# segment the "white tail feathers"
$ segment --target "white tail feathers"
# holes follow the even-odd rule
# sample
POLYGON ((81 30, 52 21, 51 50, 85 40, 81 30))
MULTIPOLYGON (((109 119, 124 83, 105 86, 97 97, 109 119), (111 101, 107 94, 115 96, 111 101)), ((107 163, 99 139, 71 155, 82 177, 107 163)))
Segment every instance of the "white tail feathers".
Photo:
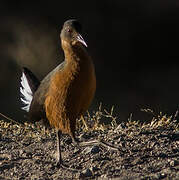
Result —
POLYGON ((29 112, 30 105, 33 97, 33 93, 31 89, 26 76, 24 72, 22 73, 21 82, 20 92, 21 94, 21 98, 20 98, 22 102, 24 105, 21 109, 26 111, 29 112))

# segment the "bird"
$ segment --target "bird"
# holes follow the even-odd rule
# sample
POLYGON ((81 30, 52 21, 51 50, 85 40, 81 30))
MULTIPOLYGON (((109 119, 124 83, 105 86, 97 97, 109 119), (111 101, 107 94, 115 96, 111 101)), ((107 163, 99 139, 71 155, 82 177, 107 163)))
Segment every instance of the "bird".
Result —
POLYGON ((62 134, 67 134, 71 136, 73 142, 78 143, 78 142, 75 136, 76 127, 76 123, 77 119, 84 115, 90 106, 95 95, 96 87, 96 80, 95 69, 93 61, 91 57, 88 52, 88 47, 86 43, 81 34, 82 32, 82 27, 78 20, 74 19, 71 19, 64 22, 60 35, 61 42, 61 46, 64 53, 64 61, 48 74, 45 78, 40 81, 36 77, 26 66, 22 68, 21 84, 20 89, 20 99, 23 105, 21 108, 28 113, 28 117, 30 122, 36 122, 42 119, 50 125, 50 127, 55 128, 57 133, 57 163, 59 166, 63 164, 61 153, 60 140, 62 134))

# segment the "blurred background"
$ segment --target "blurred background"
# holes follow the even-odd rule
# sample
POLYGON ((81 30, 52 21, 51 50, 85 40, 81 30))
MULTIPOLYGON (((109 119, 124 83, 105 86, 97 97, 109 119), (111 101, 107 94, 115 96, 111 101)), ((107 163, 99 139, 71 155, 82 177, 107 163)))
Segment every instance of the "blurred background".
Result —
POLYGON ((59 36, 63 23, 70 18, 77 18, 83 26, 83 36, 88 45, 89 52, 93 59, 96 68, 97 84, 97 90, 95 98, 90 109, 91 111, 97 108, 101 101, 106 109, 110 109, 111 105, 115 105, 115 112, 118 114, 120 121, 126 120, 132 112, 134 119, 145 120, 145 114, 139 110, 142 108, 149 108, 169 114, 175 113, 179 106, 179 49, 179 2, 172 0, 157 0, 153 1, 133 0, 120 0, 86 1, 82 0, 74 1, 37 1, 34 4, 33 1, 1 1, 0 10, 0 95, 0 112, 5 114, 15 119, 23 119, 23 115, 20 109, 19 91, 21 71, 21 67, 25 66, 31 69, 32 71, 40 80, 49 72, 63 60, 63 52, 61 48, 59 36))

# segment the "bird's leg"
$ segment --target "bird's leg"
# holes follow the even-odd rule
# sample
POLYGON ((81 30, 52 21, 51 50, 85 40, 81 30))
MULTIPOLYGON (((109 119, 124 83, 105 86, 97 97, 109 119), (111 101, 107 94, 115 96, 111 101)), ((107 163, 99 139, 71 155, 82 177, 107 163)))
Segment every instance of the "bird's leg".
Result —
POLYGON ((79 141, 75 136, 75 131, 72 131, 70 135, 72 139, 73 144, 76 146, 78 146, 79 142, 79 141))
POLYGON ((61 131, 59 130, 58 129, 56 133, 57 137, 57 166, 58 166, 62 165, 62 161, 61 152, 60 141, 61 135, 61 131))
POLYGON ((76 169, 71 168, 67 165, 63 164, 62 159, 61 153, 60 142, 62 132, 59 130, 56 131, 57 137, 57 167, 62 168, 69 170, 71 170, 73 172, 78 172, 78 170, 76 169))
POLYGON ((81 119, 85 127, 86 131, 88 131, 88 127, 83 115, 81 115, 81 119))

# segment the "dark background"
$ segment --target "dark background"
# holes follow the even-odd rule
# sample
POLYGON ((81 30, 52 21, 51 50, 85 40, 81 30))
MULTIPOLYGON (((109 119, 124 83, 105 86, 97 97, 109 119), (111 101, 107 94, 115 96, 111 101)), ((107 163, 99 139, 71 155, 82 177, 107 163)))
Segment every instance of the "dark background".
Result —
POLYGON ((142 108, 149 108, 166 113, 172 114, 178 109, 179 99, 179 84, 178 80, 179 74, 179 3, 174 0, 153 1, 133 0, 120 0, 87 1, 83 0, 75 1, 59 1, 58 2, 52 1, 36 1, 36 3, 23 1, 14 2, 6 1, 1 1, 0 6, 0 88, 0 112, 4 113, 15 119, 22 119, 23 117, 19 107, 19 85, 22 66, 27 66, 41 79, 58 64, 63 60, 63 53, 61 49, 59 36, 61 28, 65 20, 72 18, 77 18, 83 26, 83 36, 89 47, 89 52, 93 58, 96 69, 97 83, 97 90, 95 99, 91 108, 93 111, 102 101, 104 107, 108 109, 115 104, 116 113, 120 116, 121 121, 125 120, 132 112, 135 119, 145 120, 144 115, 140 110, 142 108))

